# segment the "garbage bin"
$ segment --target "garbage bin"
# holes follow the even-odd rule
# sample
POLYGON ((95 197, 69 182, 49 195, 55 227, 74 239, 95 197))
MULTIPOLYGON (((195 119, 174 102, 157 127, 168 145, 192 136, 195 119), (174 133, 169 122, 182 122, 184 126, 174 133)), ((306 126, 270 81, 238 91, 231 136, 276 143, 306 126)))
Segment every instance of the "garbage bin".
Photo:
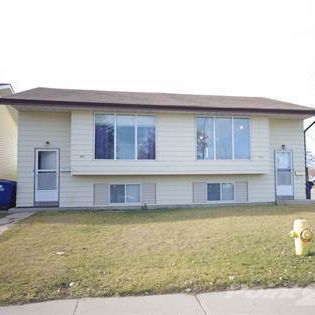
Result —
POLYGON ((6 210, 15 206, 16 200, 16 182, 7 180, 1 180, 0 178, 0 209, 2 210, 6 210))
POLYGON ((312 188, 314 185, 315 184, 311 181, 307 181, 306 184, 306 197, 307 199, 311 199, 311 192, 312 188))

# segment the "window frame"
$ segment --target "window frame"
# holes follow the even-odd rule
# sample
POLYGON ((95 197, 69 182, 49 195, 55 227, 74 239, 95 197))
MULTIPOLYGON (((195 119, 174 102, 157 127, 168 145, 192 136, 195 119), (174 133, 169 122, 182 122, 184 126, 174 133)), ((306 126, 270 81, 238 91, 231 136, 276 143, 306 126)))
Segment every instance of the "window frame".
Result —
POLYGON ((117 113, 118 112, 94 112, 93 117, 93 153, 93 160, 98 161, 98 160, 103 161, 157 161, 157 116, 155 113, 149 114, 151 113, 138 114, 140 113, 121 112, 117 113), (116 135, 117 131, 117 116, 134 116, 135 120, 135 155, 134 159, 117 159, 116 148, 116 143, 117 139, 116 135), (101 158, 96 159, 96 115, 110 115, 114 116, 114 157, 113 159, 109 159, 101 158), (138 129, 137 131, 138 123, 137 116, 150 116, 154 118, 155 135, 154 139, 155 143, 155 159, 138 159, 138 148, 137 135, 138 129))
POLYGON ((141 205, 142 203, 142 183, 131 183, 127 182, 129 183, 109 183, 108 196, 108 200, 110 205, 141 205), (112 203, 111 200, 111 186, 113 186, 114 185, 124 185, 124 203, 112 203), (126 202, 126 195, 127 185, 139 185, 140 192, 139 197, 139 202, 126 202))
POLYGON ((195 118, 195 160, 198 161, 204 161, 208 162, 215 161, 229 161, 233 160, 238 161, 251 161, 252 159, 252 121, 251 117, 245 116, 223 116, 203 115, 196 115, 195 118), (216 158, 216 143, 215 139, 216 135, 216 119, 219 118, 228 118, 232 119, 231 130, 232 128, 232 158, 230 159, 224 159, 220 158, 220 159, 216 158), (197 137, 198 125, 198 121, 197 123, 198 118, 213 118, 213 124, 214 122, 213 131, 213 146, 214 158, 212 159, 198 159, 198 141, 197 137), (249 153, 250 155, 248 159, 236 158, 235 159, 234 144, 234 119, 248 119, 249 123, 249 153))
POLYGON ((235 193, 235 181, 212 181, 210 182, 206 182, 205 188, 206 190, 206 203, 234 203, 236 202, 235 193), (220 200, 208 200, 208 184, 219 184, 220 186, 220 200), (222 197, 222 185, 224 184, 232 184, 233 186, 233 199, 229 200, 223 200, 222 197))

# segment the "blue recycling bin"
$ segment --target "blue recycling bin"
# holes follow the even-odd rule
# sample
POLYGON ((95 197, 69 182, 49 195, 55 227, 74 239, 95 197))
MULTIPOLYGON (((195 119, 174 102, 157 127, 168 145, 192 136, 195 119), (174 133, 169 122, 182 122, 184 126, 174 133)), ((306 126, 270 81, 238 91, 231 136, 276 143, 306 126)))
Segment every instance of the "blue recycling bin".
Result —
POLYGON ((16 200, 16 182, 8 180, 1 180, 0 178, 0 209, 2 210, 6 210, 15 206, 16 200))

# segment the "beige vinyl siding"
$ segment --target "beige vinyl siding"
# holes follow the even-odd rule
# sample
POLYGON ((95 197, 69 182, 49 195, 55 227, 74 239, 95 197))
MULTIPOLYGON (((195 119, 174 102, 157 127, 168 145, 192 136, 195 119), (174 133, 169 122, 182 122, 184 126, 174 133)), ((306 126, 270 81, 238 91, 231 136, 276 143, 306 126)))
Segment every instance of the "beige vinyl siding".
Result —
POLYGON ((287 150, 293 150, 293 164, 294 174, 293 178, 294 182, 294 199, 305 199, 305 165, 303 127, 303 120, 275 119, 270 119, 271 133, 271 145, 272 151, 277 150, 281 150, 281 146, 284 144, 287 150), (296 175, 301 174, 303 175, 296 175))
POLYGON ((135 175, 139 174, 148 175, 154 174, 159 175, 178 174, 267 174, 269 171, 270 160, 269 147, 269 123, 267 118, 263 117, 251 117, 251 160, 196 160, 196 116, 192 114, 164 114, 160 113, 156 115, 156 143, 157 159, 144 161, 142 160, 94 160, 94 112, 73 111, 71 118, 71 164, 72 174, 77 175, 135 175))
POLYGON ((104 184, 100 183, 98 184, 94 184, 94 205, 97 206, 108 205, 109 203, 109 193, 110 185, 108 184, 104 184))
MULTIPOLYGON (((233 175, 211 176, 189 175, 171 176, 72 176, 68 173, 61 177, 61 194, 60 207, 94 207, 94 185, 97 184, 101 185, 114 183, 117 184, 134 183, 136 184, 155 183, 156 187, 156 204, 161 205, 168 205, 193 204, 193 183, 200 182, 230 182, 234 183, 238 181, 244 181, 248 182, 248 191, 249 198, 248 202, 272 202, 275 200, 274 195, 274 188, 272 183, 264 181, 263 175, 233 175), (272 186, 270 190, 268 186, 272 186)), ((204 203, 200 201, 197 203, 204 203)))
POLYGON ((243 182, 237 181, 235 184, 235 201, 238 202, 248 202, 248 184, 247 182, 243 182))
POLYGON ((61 183, 66 174, 70 174, 70 113, 24 112, 20 112, 19 116, 18 153, 18 168, 17 201, 17 206, 33 206, 34 202, 34 162, 35 148, 60 148, 60 188, 61 187, 60 194, 62 197, 64 192, 67 188, 63 185, 61 183), (50 145, 46 145, 46 141, 49 141, 50 145))
MULTIPOLYGON (((51 148, 60 148, 60 207, 94 207, 94 184, 127 183, 155 184, 156 190, 156 204, 163 205, 193 204, 193 183, 208 182, 248 182, 248 202, 275 202, 274 171, 274 149, 281 149, 281 144, 286 144, 287 148, 294 151, 294 166, 296 171, 304 172, 302 120, 293 120, 269 119, 265 117, 252 117, 252 161, 195 161, 195 134, 194 115, 159 114, 157 118, 157 161, 108 161, 94 161, 94 130, 93 113, 76 111, 72 115, 68 113, 32 112, 21 112, 19 121, 18 184, 17 205, 20 207, 33 206, 34 164, 34 148, 46 148, 45 142, 49 140, 51 148), (78 172, 96 173, 101 175, 73 175, 78 172), (186 135, 179 140, 175 140, 182 131, 186 135), (171 175, 173 168, 182 174, 171 175), (127 174, 135 170, 140 173, 134 175, 127 174), (247 170, 259 173, 257 174, 246 174, 247 170), (195 172, 194 174, 186 174, 187 170, 195 172), (119 176, 111 174, 111 172, 123 174, 119 176), (142 172, 152 172, 148 175, 142 175, 142 172), (256 164, 258 171, 252 169, 256 164)), ((294 190, 296 199, 304 199, 304 176, 294 176, 295 186, 294 190)))
POLYGON ((17 114, 16 110, 9 106, 0 105, 0 179, 16 180, 17 170, 17 114))
POLYGON ((205 182, 194 182, 193 185, 193 203, 204 203, 207 201, 206 184, 205 182))
POLYGON ((156 184, 154 183, 142 183, 141 188, 141 202, 144 204, 156 204, 156 184))

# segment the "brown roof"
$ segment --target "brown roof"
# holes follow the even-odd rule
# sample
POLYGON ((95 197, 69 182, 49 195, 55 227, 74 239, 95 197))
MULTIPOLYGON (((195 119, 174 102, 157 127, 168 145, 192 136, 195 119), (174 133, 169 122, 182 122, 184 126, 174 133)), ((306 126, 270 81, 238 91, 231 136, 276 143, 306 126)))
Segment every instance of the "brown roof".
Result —
POLYGON ((39 87, 2 98, 0 102, 12 105, 26 105, 39 104, 89 106, 95 105, 99 106, 114 105, 149 108, 168 109, 173 109, 220 110, 236 110, 256 112, 274 112, 297 113, 315 115, 315 108, 307 107, 266 98, 258 97, 223 96, 201 95, 158 93, 128 92, 85 90, 43 88, 39 87))

